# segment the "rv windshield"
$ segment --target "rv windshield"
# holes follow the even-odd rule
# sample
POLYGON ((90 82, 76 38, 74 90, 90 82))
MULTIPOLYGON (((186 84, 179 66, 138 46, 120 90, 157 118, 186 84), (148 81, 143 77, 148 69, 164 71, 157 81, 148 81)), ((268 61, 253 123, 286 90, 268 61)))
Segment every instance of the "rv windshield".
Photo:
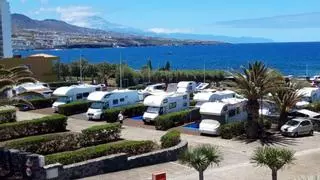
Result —
POLYGON ((104 104, 103 102, 93 102, 90 107, 92 109, 102 109, 104 104))
POLYGON ((147 112, 150 113, 154 113, 158 114, 159 112, 159 107, 148 107, 147 112))
POLYGON ((66 96, 60 96, 59 98, 58 96, 57 102, 64 102, 65 103, 70 102, 70 98, 66 96))

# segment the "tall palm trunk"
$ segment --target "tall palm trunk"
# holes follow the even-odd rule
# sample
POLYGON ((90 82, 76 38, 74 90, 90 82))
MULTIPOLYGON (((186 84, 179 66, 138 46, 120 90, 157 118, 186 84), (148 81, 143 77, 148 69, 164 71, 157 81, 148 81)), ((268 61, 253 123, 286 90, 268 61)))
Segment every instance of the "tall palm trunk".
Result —
POLYGON ((258 100, 254 99, 256 100, 252 99, 254 100, 248 100, 247 105, 248 116, 248 120, 247 124, 246 131, 247 138, 254 139, 258 138, 258 134, 259 126, 258 122, 259 116, 259 105, 258 100))
POLYGON ((280 116, 278 122, 278 127, 276 128, 280 129, 282 125, 284 125, 286 123, 288 116, 288 112, 287 114, 286 110, 281 110, 280 112, 280 116))
POLYGON ((199 171, 199 180, 204 180, 204 176, 203 171, 199 171))
POLYGON ((277 180, 277 170, 273 169, 272 170, 272 180, 277 180))

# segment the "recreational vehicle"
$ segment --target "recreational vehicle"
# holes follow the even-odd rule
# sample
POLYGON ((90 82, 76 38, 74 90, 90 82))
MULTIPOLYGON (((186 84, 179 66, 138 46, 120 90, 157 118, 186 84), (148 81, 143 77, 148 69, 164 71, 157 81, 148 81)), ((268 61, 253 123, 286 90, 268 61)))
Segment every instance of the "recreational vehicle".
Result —
POLYGON ((17 95, 27 92, 33 92, 38 93, 42 95, 43 95, 43 97, 47 98, 51 97, 53 91, 49 88, 48 84, 39 82, 35 82, 37 83, 24 83, 17 86, 13 88, 15 92, 16 96, 17 95))
POLYGON ((236 97, 236 93, 230 90, 222 90, 224 91, 220 91, 212 92, 208 91, 200 92, 195 94, 193 100, 195 100, 197 102, 196 107, 200 107, 203 103, 208 102, 221 101, 223 99, 233 98, 236 97))
POLYGON ((231 98, 227 98, 229 99, 222 99, 221 101, 211 102, 207 102, 201 105, 200 109, 201 119, 205 120, 201 122, 199 126, 199 130, 201 133, 210 134, 218 134, 218 129, 221 123, 222 124, 229 123, 233 122, 242 121, 247 119, 246 102, 246 99, 231 98), (218 122, 211 122, 208 120, 216 121, 218 122))
POLYGON ((177 91, 178 93, 182 93, 186 92, 187 93, 191 93, 195 92, 196 88, 196 83, 193 81, 182 81, 178 83, 177 87, 177 91))
POLYGON ((105 92, 101 91, 93 92, 89 95, 87 99, 92 102, 92 103, 86 114, 88 119, 103 119, 103 111, 109 108, 115 107, 124 106, 135 104, 139 102, 139 98, 138 91, 134 90, 115 90, 111 92, 105 92))
POLYGON ((152 95, 145 98, 144 103, 144 105, 148 107, 146 111, 143 115, 143 119, 144 123, 152 121, 157 117, 160 115, 166 114, 168 113, 175 112, 183 110, 188 109, 189 105, 189 94, 187 93, 166 93, 164 94, 156 95, 152 95))
POLYGON ((86 100, 90 93, 94 92, 95 91, 101 91, 101 89, 102 87, 98 85, 93 85, 84 84, 80 85, 74 85, 67 87, 61 87, 56 89, 53 93, 53 95, 58 97, 58 99, 53 103, 52 107, 56 113, 58 110, 58 106, 60 105, 67 104, 74 101, 81 100, 86 100))
POLYGON ((304 88, 303 88, 299 90, 298 91, 298 95, 299 93, 302 97, 303 96, 301 101, 299 101, 296 105, 299 109, 299 107, 303 107, 309 104, 310 103, 318 101, 320 101, 320 90, 319 88, 311 87, 306 87, 304 88))
POLYGON ((166 84, 164 83, 157 83, 159 84, 155 84, 147 86, 144 90, 140 90, 139 93, 139 94, 142 98, 139 99, 143 99, 148 96, 154 94, 161 93, 165 92, 166 88, 166 84))

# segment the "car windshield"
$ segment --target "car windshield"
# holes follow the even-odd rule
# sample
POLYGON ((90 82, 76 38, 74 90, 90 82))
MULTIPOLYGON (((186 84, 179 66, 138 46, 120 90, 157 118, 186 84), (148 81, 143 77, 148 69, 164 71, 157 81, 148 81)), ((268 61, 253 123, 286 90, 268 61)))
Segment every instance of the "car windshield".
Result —
POLYGON ((299 121, 293 120, 289 120, 286 124, 290 126, 295 126, 299 124, 299 121))
POLYGON ((159 113, 159 107, 148 107, 147 112, 150 113, 159 113))
POLYGON ((104 104, 103 102, 93 102, 90 107, 92 109, 102 109, 104 104))
POLYGON ((64 102, 64 103, 69 101, 69 97, 65 96, 60 96, 59 98, 58 96, 57 102, 64 102))

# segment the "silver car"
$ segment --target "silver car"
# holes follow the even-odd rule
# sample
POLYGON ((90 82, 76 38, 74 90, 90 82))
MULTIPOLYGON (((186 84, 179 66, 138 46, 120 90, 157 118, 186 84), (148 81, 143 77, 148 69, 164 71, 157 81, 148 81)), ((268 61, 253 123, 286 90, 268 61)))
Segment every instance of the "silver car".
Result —
POLYGON ((295 118, 288 121, 288 122, 281 127, 281 134, 283 135, 297 137, 301 135, 313 135, 313 123, 310 121, 312 120, 301 118, 295 118))

